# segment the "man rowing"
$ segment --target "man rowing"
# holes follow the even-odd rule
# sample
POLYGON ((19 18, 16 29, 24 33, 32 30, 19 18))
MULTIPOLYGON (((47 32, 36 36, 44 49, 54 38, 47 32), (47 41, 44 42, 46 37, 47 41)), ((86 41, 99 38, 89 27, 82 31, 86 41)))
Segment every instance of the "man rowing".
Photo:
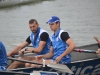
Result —
POLYGON ((73 41, 70 37, 67 31, 61 29, 60 26, 60 21, 59 17, 55 16, 52 16, 48 21, 47 23, 49 24, 51 30, 54 32, 51 38, 53 49, 53 51, 54 55, 52 59, 46 61, 47 65, 49 63, 57 63, 62 64, 71 62, 71 57, 70 53, 74 50, 75 46, 74 42, 73 41))
MULTIPOLYGON (((56 16, 52 16, 47 23, 48 23, 52 31, 54 32, 51 39, 52 39, 52 47, 53 51, 52 49, 48 54, 39 56, 37 58, 39 59, 36 61, 41 60, 42 60, 42 57, 49 56, 51 56, 53 53, 54 55, 52 59, 50 58, 51 59, 46 59, 45 62, 47 64, 51 63, 58 64, 58 63, 61 64, 67 63, 71 62, 71 57, 70 53, 74 50, 75 46, 74 42, 73 41, 70 37, 68 33, 69 32, 65 32, 67 31, 61 29, 60 26, 60 19, 56 16)), ((34 67, 34 65, 31 65, 31 67, 34 67)))
MULTIPOLYGON (((50 46, 51 41, 50 40, 49 35, 47 31, 40 28, 38 23, 37 20, 33 19, 32 18, 29 22, 29 25, 30 29, 32 32, 28 38, 26 39, 27 40, 15 48, 10 52, 9 51, 8 56, 10 56, 14 55, 18 52, 21 54, 23 54, 24 51, 29 51, 36 53, 36 54, 35 58, 34 56, 21 57, 18 59, 31 60, 29 61, 34 60, 36 60, 36 56, 45 54, 49 52, 50 46), (32 43, 33 47, 31 48, 26 48, 25 50, 22 48, 24 48, 30 44, 32 43)), ((10 69, 14 69, 20 66, 20 65, 24 65, 26 64, 21 62, 15 61, 7 68, 10 69)), ((30 66, 29 62, 28 64, 27 62, 26 66, 30 66)))

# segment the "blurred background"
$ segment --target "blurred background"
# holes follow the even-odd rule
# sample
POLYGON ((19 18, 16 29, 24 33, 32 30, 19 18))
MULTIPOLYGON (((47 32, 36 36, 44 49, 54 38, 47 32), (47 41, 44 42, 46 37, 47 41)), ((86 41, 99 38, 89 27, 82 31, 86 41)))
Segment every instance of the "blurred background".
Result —
POLYGON ((50 33, 50 36, 53 32, 50 29, 48 24, 46 24, 46 22, 51 16, 55 16, 54 15, 59 17, 61 21, 61 28, 65 30, 69 33, 70 37, 72 38, 76 45, 76 46, 80 46, 97 43, 94 39, 94 36, 97 36, 100 40, 100 0, 33 0, 33 1, 28 3, 4 7, 0 7, 0 41, 2 41, 6 47, 7 51, 7 52, 11 51, 14 47, 20 44, 25 41, 28 36, 29 36, 31 32, 28 25, 29 20, 33 18, 37 20, 40 26, 41 27, 46 30, 50 33))

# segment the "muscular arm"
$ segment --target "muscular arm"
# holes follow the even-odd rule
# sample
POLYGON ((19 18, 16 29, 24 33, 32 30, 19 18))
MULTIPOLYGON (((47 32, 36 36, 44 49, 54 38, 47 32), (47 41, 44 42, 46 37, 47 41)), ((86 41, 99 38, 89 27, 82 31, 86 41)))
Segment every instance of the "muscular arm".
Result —
POLYGON ((40 35, 40 39, 39 46, 36 48, 28 48, 29 51, 34 51, 34 53, 38 53, 42 52, 43 49, 46 44, 46 40, 47 41, 49 37, 48 33, 44 32, 40 35))
POLYGON ((65 53, 64 51, 61 55, 61 57, 63 57, 67 55, 73 51, 75 47, 75 45, 72 39, 70 38, 68 33, 67 32, 63 32, 61 35, 61 38, 64 42, 65 40, 67 45, 68 43, 68 47, 65 51, 65 53))
POLYGON ((29 36, 26 40, 26 41, 21 44, 13 49, 12 51, 7 54, 7 56, 11 56, 14 55, 19 51, 30 44, 27 40, 28 38, 29 40, 29 36))
POLYGON ((50 52, 42 56, 44 58, 49 59, 53 57, 54 53, 53 51, 53 47, 51 45, 50 50, 50 52))

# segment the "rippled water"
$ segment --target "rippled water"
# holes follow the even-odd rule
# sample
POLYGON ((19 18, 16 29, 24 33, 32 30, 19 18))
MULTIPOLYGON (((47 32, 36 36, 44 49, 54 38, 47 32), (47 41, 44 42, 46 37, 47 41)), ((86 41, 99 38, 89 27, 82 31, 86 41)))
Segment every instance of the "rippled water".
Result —
POLYGON ((7 51, 8 51, 12 50, 15 46, 20 44, 22 42, 26 40, 26 39, 29 35, 31 31, 30 30, 28 26, 28 21, 32 18, 33 18, 37 19, 39 23, 42 28, 47 30, 50 34, 51 36, 52 32, 49 27, 50 26, 46 24, 46 21, 53 15, 59 16, 61 20, 61 28, 67 31, 72 38, 76 44, 78 46, 90 44, 96 43, 95 39, 94 41, 94 36, 97 36, 100 40, 100 0, 45 0, 39 1, 39 0, 32 3, 24 5, 19 5, 11 7, 5 8, 0 9, 0 40, 5 44, 7 51))

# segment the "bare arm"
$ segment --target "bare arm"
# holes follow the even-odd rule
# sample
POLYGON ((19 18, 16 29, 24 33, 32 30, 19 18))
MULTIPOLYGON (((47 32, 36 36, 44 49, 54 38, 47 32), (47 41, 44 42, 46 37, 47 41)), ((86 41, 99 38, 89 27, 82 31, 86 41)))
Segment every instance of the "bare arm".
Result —
POLYGON ((74 50, 75 46, 74 42, 73 41, 69 36, 70 35, 66 32, 62 32, 64 33, 61 33, 61 39, 66 42, 66 43, 68 46, 68 47, 61 55, 56 58, 56 63, 58 63, 62 58, 70 53, 74 50))
POLYGON ((39 46, 36 48, 28 48, 29 51, 34 51, 36 53, 41 53, 46 44, 47 41, 49 37, 48 33, 44 32, 40 35, 40 39, 41 39, 39 43, 39 46))
POLYGON ((67 55, 73 51, 76 46, 75 45, 72 39, 70 38, 65 42, 69 45, 68 48, 64 51, 66 52, 64 52, 59 56, 63 57, 67 55))
POLYGON ((73 41, 70 37, 68 33, 67 32, 63 32, 61 35, 61 39, 66 42, 66 43, 68 46, 68 47, 63 53, 62 55, 61 53, 61 57, 63 57, 67 55, 73 51, 75 47, 75 45, 73 41))
POLYGON ((41 41, 40 40, 39 45, 37 48, 33 48, 32 46, 32 48, 28 48, 27 51, 34 51, 34 53, 38 53, 42 52, 43 49, 46 44, 46 42, 45 41, 41 41))
POLYGON ((53 47, 51 45, 50 50, 50 52, 42 56, 43 58, 47 58, 48 59, 53 57, 54 56, 53 47))
POLYGON ((29 43, 25 41, 26 42, 24 42, 18 46, 13 49, 12 51, 7 54, 7 56, 11 56, 14 55, 19 51, 25 47, 29 45, 29 43))

